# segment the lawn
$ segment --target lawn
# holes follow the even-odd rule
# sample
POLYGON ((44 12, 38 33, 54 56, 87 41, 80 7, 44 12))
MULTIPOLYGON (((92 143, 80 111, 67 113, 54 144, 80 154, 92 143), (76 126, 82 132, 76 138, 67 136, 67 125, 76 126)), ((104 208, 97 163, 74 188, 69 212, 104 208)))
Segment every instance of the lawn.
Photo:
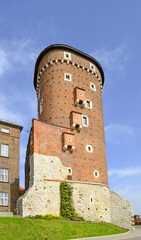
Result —
POLYGON ((109 224, 101 223, 76 222, 69 222, 54 220, 35 219, 21 218, 16 218, 0 217, 0 239, 5 240, 9 240, 7 239, 14 240, 41 240, 45 239, 45 236, 47 236, 47 240, 65 240, 77 238, 91 237, 98 236, 106 235, 117 234, 125 232, 124 230, 116 227, 109 224))

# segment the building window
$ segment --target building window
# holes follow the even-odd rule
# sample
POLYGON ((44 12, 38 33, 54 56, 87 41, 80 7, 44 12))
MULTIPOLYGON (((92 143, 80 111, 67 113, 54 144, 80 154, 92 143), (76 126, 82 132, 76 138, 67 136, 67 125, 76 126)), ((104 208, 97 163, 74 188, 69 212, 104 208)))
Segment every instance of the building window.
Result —
POLYGON ((66 81, 70 81, 71 83, 71 74, 67 73, 64 73, 64 80, 66 81))
POLYGON ((43 97, 40 102, 40 115, 42 113, 43 109, 43 97))
POLYGON ((96 92, 96 87, 94 83, 90 82, 90 89, 96 92))
POLYGON ((94 201, 93 197, 91 197, 90 200, 91 203, 95 202, 94 201))
POLYGON ((9 129, 7 128, 1 128, 1 132, 6 133, 10 133, 9 129))
POLYGON ((87 152, 92 153, 93 151, 93 147, 91 145, 87 145, 86 148, 87 152))
POLYGON ((90 64, 90 69, 93 71, 95 71, 95 65, 91 63, 90 64))
POLYGON ((83 126, 88 127, 89 124, 88 117, 84 115, 82 115, 82 122, 83 126))
POLYGON ((8 182, 8 170, 6 169, 0 169, 0 181, 4 182, 8 182))
POLYGON ((8 193, 0 193, 0 205, 4 206, 8 206, 8 193))
POLYGON ((72 169, 70 168, 68 168, 68 174, 71 175, 72 175, 72 169))
POLYGON ((85 104, 86 108, 91 109, 92 109, 92 102, 88 99, 86 99, 86 106, 85 104))
POLYGON ((99 172, 98 171, 94 171, 94 175, 97 179, 99 176, 99 172))
POLYGON ((9 145, 5 144, 1 144, 1 156, 6 157, 10 156, 9 155, 9 145))
POLYGON ((64 58, 70 60, 71 60, 71 53, 65 52, 64 53, 64 58))

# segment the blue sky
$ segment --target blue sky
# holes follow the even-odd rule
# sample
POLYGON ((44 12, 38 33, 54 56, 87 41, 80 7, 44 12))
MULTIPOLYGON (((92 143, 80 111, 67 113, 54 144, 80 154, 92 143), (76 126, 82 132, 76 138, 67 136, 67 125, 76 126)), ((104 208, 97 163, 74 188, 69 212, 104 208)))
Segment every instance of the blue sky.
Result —
POLYGON ((0 87, 0 118, 18 123, 24 127, 21 134, 20 183, 24 187, 24 164, 26 147, 32 118, 37 118, 37 104, 35 91, 33 87, 33 78, 35 62, 38 55, 44 48, 51 44, 58 43, 67 44, 87 53, 96 58, 101 64, 105 73, 105 84, 103 90, 103 104, 105 132, 107 160, 109 176, 109 185, 112 190, 115 191, 134 204, 134 210, 136 214, 141 214, 140 201, 141 203, 141 110, 140 106, 141 98, 140 66, 141 62, 141 13, 140 15, 141 4, 141 0, 98 0, 76 0, 56 0, 52 1, 44 0, 26 0, 22 1, 16 0, 2 0, 0 3, 1 14, 0 15, 0 87))

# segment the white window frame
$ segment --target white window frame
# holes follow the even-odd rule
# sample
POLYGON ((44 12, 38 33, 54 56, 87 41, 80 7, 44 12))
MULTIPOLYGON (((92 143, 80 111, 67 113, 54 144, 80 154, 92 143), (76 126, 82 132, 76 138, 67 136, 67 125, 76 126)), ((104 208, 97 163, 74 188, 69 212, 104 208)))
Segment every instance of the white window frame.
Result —
POLYGON ((82 115, 82 124, 84 127, 88 127, 89 125, 89 119, 86 115, 82 115), (83 118, 87 118, 86 119, 87 124, 84 124, 83 119, 83 118))
POLYGON ((88 109, 92 109, 92 101, 91 101, 88 99, 86 99, 85 102, 86 102, 85 107, 88 109), (90 105, 90 106, 87 105, 87 101, 89 101, 90 105))
POLYGON ((1 156, 4 157, 9 157, 9 145, 7 144, 1 143, 1 156))
POLYGON ((0 205, 3 206, 8 206, 8 193, 6 193, 0 192, 0 205))
POLYGON ((72 80, 71 74, 68 73, 64 73, 64 80, 67 81, 71 82, 72 80), (69 80, 68 77, 67 76, 69 76, 69 80))
POLYGON ((99 177, 99 173, 96 169, 94 172, 94 177, 97 178, 99 177))
POLYGON ((43 97, 40 101, 40 115, 43 111, 43 97))
POLYGON ((95 65, 91 63, 90 64, 90 69, 95 72, 95 65))
POLYGON ((71 60, 71 53, 67 52, 64 52, 64 58, 68 60, 71 60), (68 54, 68 58, 67 56, 68 54))
POLYGON ((6 128, 2 127, 1 130, 1 132, 9 134, 10 132, 9 128, 6 128))
POLYGON ((72 168, 68 168, 67 171, 68 175, 72 175, 72 168))
POLYGON ((0 181, 3 182, 8 182, 8 169, 0 169, 0 181))
POLYGON ((92 153, 93 151, 93 147, 91 145, 87 145, 86 147, 86 151, 89 153, 92 153), (90 151, 89 149, 90 147, 90 151))
POLYGON ((95 93, 96 91, 96 87, 94 83, 90 82, 90 89, 94 91, 95 93))

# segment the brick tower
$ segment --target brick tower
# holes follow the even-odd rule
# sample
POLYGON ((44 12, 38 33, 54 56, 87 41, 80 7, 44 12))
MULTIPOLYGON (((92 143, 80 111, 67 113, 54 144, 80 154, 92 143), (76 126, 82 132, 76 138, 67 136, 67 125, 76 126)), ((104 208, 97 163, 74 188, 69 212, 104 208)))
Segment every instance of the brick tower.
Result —
POLYGON ((27 147, 25 170, 25 188, 29 190, 19 199, 18 204, 19 213, 24 216, 30 215, 51 213, 57 215, 60 211, 60 191, 59 189, 61 181, 67 181, 70 185, 72 189, 74 206, 79 215, 83 216, 86 220, 111 222, 110 207, 110 193, 108 185, 106 157, 103 116, 102 99, 102 90, 104 82, 104 73, 100 64, 92 57, 76 49, 65 45, 57 44, 50 46, 43 50, 37 59, 35 67, 34 80, 34 86, 37 94, 38 104, 38 120, 33 119, 29 140, 27 147))
POLYGON ((48 138, 47 141, 51 141, 45 149, 41 146, 43 155, 55 156, 59 157, 63 165, 71 169, 67 171, 70 179, 74 181, 91 182, 96 182, 108 185, 107 174, 105 144, 104 133, 103 114, 101 92, 102 94, 102 87, 104 83, 104 74, 101 66, 95 59, 71 47, 59 45, 53 45, 43 51, 38 58, 35 69, 34 84, 37 93, 38 101, 38 115, 39 121, 58 127, 58 130, 62 132, 58 137, 54 137, 52 142, 52 137, 48 138))

